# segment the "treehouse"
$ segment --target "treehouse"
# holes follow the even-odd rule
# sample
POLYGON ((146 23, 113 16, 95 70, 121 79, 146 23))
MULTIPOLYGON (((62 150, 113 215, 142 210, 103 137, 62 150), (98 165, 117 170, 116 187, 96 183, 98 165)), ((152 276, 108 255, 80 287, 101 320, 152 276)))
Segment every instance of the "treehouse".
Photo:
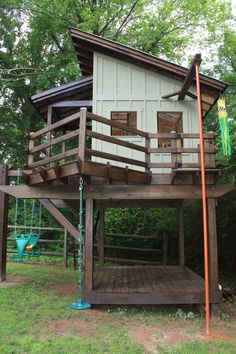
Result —
MULTIPOLYGON (((15 176, 18 172, 2 166, 1 191, 19 198, 37 198, 74 238, 79 239, 79 232, 69 219, 64 216, 60 208, 68 208, 74 215, 79 204, 79 180, 82 175, 84 182, 85 229, 84 254, 85 279, 82 299, 93 304, 204 304, 204 280, 185 266, 184 229, 184 210, 193 200, 202 199, 197 95, 195 71, 195 64, 201 61, 200 54, 195 57, 192 66, 188 69, 127 46, 84 32, 75 28, 69 28, 81 71, 81 79, 34 95, 30 99, 46 123, 43 129, 29 134, 28 167, 19 172, 27 186, 7 186, 8 177, 15 176), (168 265, 165 255, 162 262, 154 262, 135 259, 116 259, 116 266, 108 266, 106 262, 105 208, 137 208, 170 207, 178 209, 179 221, 179 260, 177 265, 168 265), (96 234, 99 267, 94 270, 94 240, 96 234), (100 211, 98 220, 94 216, 95 208, 100 211)), ((220 172, 215 163, 214 133, 204 133, 205 168, 208 212, 210 295, 211 308, 217 308, 222 296, 218 283, 216 216, 217 199, 232 190, 235 186, 215 184, 220 172)), ((226 83, 200 74, 202 115, 204 119, 226 87, 226 83)), ((1 235, 2 250, 1 261, 1 275, 5 277, 5 265, 4 247, 5 243, 4 218, 1 235)), ((1 207, 6 209, 6 199, 1 192, 1 207)), ((134 252, 138 237, 133 237, 134 252)))

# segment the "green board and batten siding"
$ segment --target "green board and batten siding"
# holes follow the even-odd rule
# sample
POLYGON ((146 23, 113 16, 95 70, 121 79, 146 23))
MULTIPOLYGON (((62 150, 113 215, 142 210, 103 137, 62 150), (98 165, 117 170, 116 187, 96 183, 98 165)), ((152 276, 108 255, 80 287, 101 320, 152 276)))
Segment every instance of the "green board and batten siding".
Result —
MULTIPOLYGON (((94 52, 93 97, 93 113, 103 116, 110 119, 112 111, 137 111, 137 129, 154 133, 157 132, 157 112, 169 111, 172 112, 183 112, 183 133, 198 133, 198 124, 196 100, 187 98, 183 101, 177 101, 177 96, 167 100, 160 98, 164 95, 180 89, 182 85, 182 82, 154 72, 139 67, 112 57, 94 52)), ((120 146, 115 147, 108 143, 97 140, 93 140, 93 149, 100 150, 119 155, 136 159, 143 159, 143 153, 138 151, 132 152, 127 148, 120 146)), ((170 154, 166 153, 164 154, 153 154, 151 162, 170 162, 170 154)), ((93 130, 105 134, 111 135, 110 127, 93 122, 93 130)), ((122 136, 121 139, 145 146, 144 138, 133 136, 122 136)), ((196 162, 198 156, 191 154, 185 154, 182 158, 184 162, 196 162)), ((169 173, 170 169, 154 169, 153 173, 169 173)), ((193 141, 185 141, 185 147, 196 147, 193 141)), ((157 141, 152 139, 151 147, 157 147, 157 141)), ((96 161, 103 162, 103 159, 94 158, 96 161)), ((195 87, 189 90, 195 94, 195 87)), ((124 164, 117 162, 116 164, 120 166, 124 166, 124 164)))

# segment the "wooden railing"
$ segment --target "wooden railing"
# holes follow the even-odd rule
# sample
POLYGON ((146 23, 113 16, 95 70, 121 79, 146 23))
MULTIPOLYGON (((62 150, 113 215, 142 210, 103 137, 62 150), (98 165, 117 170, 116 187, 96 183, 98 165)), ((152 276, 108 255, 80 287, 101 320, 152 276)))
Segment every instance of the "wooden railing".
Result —
POLYGON ((149 170, 148 161, 148 146, 142 146, 107 135, 92 131, 87 128, 87 120, 96 121, 105 125, 122 129, 127 132, 131 132, 136 135, 149 140, 148 133, 139 130, 110 120, 88 112, 85 108, 82 108, 80 112, 74 114, 60 121, 50 125, 34 133, 30 133, 29 138, 28 161, 28 167, 32 169, 43 167, 49 167, 56 163, 57 164, 68 162, 68 158, 74 158, 79 164, 82 172, 84 162, 87 158, 92 156, 136 166, 143 167, 146 171, 149 170), (131 150, 143 152, 145 156, 143 161, 133 159, 126 157, 92 149, 88 139, 95 139, 110 143, 117 146, 122 146, 131 150), (61 133, 57 129, 63 130, 69 123, 77 121, 79 128, 60 136, 56 136, 61 133), (58 145, 64 143, 61 148, 61 152, 59 152, 58 145), (56 152, 52 151, 53 146, 57 148, 56 152), (69 144, 72 139, 73 143, 69 144))
MULTIPOLYGON (((46 169, 67 163, 73 161, 77 162, 82 173, 84 172, 84 166, 85 162, 93 157, 105 160, 105 164, 109 167, 112 161, 128 165, 126 168, 138 169, 150 174, 153 169, 160 168, 168 168, 172 169, 181 168, 195 168, 200 167, 199 158, 195 158, 195 162, 184 162, 183 159, 184 154, 192 154, 199 155, 200 151, 197 142, 200 134, 180 133, 173 132, 169 134, 163 133, 148 133, 113 121, 92 113, 88 112, 86 108, 82 108, 79 112, 71 115, 34 133, 30 133, 29 138, 28 161, 28 167, 31 169, 46 169), (91 130, 91 121, 95 121, 99 123, 103 126, 108 126, 118 128, 139 137, 142 142, 138 144, 122 139, 91 130), (116 147, 125 147, 127 152, 126 157, 119 154, 113 154, 108 151, 96 150, 92 147, 91 141, 95 139, 111 144, 116 147), (157 162, 156 156, 162 154, 168 154, 170 162, 157 162), (142 152, 142 158, 137 159, 129 157, 135 155, 135 151, 142 152), (74 130, 67 132, 67 126, 73 122, 74 130), (194 140, 197 143, 189 143, 194 140)), ((214 133, 204 134, 206 168, 215 168, 214 151, 214 133)), ((96 163, 96 160, 91 160, 96 163)))
MULTIPOLYGON (((158 143, 158 139, 162 141, 168 141, 167 146, 159 146, 155 148, 149 148, 148 150, 151 156, 154 154, 170 154, 171 158, 171 162, 154 162, 149 165, 151 169, 156 168, 170 168, 174 169, 179 168, 200 168, 200 157, 199 159, 200 150, 199 146, 193 141, 197 142, 199 139, 199 134, 193 133, 181 133, 173 132, 171 133, 163 133, 149 134, 149 138, 156 141, 155 146, 160 145, 158 143), (197 155, 196 162, 183 162, 183 154, 189 154, 192 156, 197 155), (185 147, 189 145, 196 145, 196 147, 185 147)), ((215 160, 214 156, 215 152, 214 145, 214 132, 203 135, 204 140, 205 162, 205 168, 215 168, 215 160)))

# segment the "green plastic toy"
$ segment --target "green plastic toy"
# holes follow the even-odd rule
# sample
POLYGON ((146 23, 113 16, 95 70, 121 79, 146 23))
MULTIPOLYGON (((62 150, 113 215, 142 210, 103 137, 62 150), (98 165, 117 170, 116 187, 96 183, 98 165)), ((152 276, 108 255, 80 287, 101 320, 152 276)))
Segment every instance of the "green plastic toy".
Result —
POLYGON ((29 261, 31 256, 39 256, 40 254, 40 249, 37 247, 39 236, 38 234, 18 234, 16 235, 15 236, 16 244, 18 252, 12 256, 12 259, 20 262, 29 261))

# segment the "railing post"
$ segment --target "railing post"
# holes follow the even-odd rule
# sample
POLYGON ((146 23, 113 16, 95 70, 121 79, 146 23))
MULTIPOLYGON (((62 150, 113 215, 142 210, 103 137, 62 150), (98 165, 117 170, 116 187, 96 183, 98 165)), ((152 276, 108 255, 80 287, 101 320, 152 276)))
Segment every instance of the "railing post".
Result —
MULTIPOLYGON (((48 108, 47 117, 47 126, 48 126, 52 124, 52 107, 49 106, 48 108)), ((49 147, 46 149, 46 153, 47 157, 50 157, 51 153, 51 147, 49 147)), ((48 143, 51 139, 51 132, 50 130, 47 134, 47 141, 48 143)))
POLYGON ((87 112, 87 108, 82 107, 80 111, 80 121, 79 136, 78 155, 79 168, 80 170, 79 172, 83 173, 84 171, 85 150, 86 144, 86 126, 87 112))
MULTIPOLYGON (((175 168, 176 168, 177 159, 177 155, 176 152, 171 152, 171 162, 173 166, 172 169, 175 168)), ((176 134, 176 131, 171 131, 171 134, 173 134, 173 137, 171 139, 171 148, 176 150, 177 146, 177 142, 175 137, 174 134, 176 134)))
POLYGON ((34 148, 35 144, 35 143, 34 139, 31 139, 31 132, 29 135, 29 141, 28 150, 29 148, 28 152, 29 150, 28 155, 28 167, 31 168, 31 164, 35 163, 34 162, 34 154, 29 151, 34 148))
POLYGON ((145 167, 145 172, 150 173, 150 151, 149 153, 150 145, 150 139, 149 137, 145 137, 145 146, 147 149, 147 151, 145 153, 145 162, 147 163, 147 167, 145 167))
MULTIPOLYGON (((182 142, 181 135, 177 133, 176 133, 177 134, 176 145, 177 151, 179 148, 180 150, 182 146, 182 142)), ((177 153, 177 157, 176 166, 177 168, 182 167, 182 153, 177 153)))
MULTIPOLYGON (((213 153, 210 153, 208 154, 209 158, 209 167, 211 168, 215 168, 216 166, 215 161, 215 157, 213 153)), ((208 147, 212 149, 214 149, 214 132, 210 131, 209 134, 213 135, 213 138, 211 138, 207 139, 208 144, 207 148, 208 147)))

